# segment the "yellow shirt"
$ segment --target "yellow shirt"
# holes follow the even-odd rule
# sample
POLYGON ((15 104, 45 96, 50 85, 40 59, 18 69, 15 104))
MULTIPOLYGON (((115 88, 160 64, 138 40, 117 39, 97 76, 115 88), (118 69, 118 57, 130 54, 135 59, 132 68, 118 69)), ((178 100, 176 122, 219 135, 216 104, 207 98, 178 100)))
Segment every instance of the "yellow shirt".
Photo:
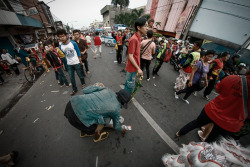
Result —
POLYGON ((57 52, 60 58, 64 58, 65 56, 63 52, 58 48, 56 48, 57 50, 57 52))

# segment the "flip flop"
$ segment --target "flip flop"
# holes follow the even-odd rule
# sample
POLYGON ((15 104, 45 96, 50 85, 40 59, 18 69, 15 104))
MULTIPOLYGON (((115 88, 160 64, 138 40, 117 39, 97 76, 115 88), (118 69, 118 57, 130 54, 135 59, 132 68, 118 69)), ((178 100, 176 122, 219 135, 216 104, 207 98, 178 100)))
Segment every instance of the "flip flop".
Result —
POLYGON ((72 85, 71 83, 67 86, 65 87, 68 88, 72 85))
POLYGON ((100 135, 95 135, 94 142, 98 142, 107 138, 109 134, 107 131, 102 132, 100 135))
POLYGON ((65 86, 65 84, 64 84, 60 86, 61 88, 65 86))
POLYGON ((202 133, 204 132, 202 130, 198 130, 198 135, 201 141, 204 142, 205 142, 206 138, 202 137, 201 134, 202 133))

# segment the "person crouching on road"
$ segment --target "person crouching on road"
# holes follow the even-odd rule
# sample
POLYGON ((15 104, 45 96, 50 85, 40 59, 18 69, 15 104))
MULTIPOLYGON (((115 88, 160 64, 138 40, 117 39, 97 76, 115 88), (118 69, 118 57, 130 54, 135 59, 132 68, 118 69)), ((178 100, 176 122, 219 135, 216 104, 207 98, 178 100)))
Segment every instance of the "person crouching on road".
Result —
POLYGON ((45 41, 43 45, 46 53, 46 57, 49 61, 50 66, 52 66, 56 74, 56 78, 58 78, 59 82, 59 83, 61 86, 59 87, 64 87, 64 86, 68 87, 70 86, 65 76, 62 68, 63 66, 62 62, 60 58, 56 52, 54 51, 53 46, 51 42, 52 41, 45 41))
POLYGON ((115 130, 122 131, 124 134, 126 130, 124 126, 122 127, 119 122, 120 115, 120 111, 123 105, 126 109, 127 104, 130 100, 131 94, 125 90, 121 90, 117 93, 107 88, 105 88, 103 84, 99 83, 82 89, 83 95, 72 96, 70 100, 67 104, 64 115, 68 120, 71 125, 80 130, 80 137, 94 136, 94 142, 100 141, 108 137, 109 133, 107 131, 103 131, 104 126, 108 126, 111 120, 113 121, 113 127, 115 130))

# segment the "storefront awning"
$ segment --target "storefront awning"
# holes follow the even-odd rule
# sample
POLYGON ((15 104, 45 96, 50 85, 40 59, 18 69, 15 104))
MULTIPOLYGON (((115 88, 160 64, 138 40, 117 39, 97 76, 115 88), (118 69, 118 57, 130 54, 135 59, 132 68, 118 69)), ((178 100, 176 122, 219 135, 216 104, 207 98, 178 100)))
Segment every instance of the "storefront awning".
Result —
POLYGON ((35 27, 42 28, 43 27, 40 21, 36 19, 30 17, 24 16, 20 14, 16 14, 22 25, 35 27))

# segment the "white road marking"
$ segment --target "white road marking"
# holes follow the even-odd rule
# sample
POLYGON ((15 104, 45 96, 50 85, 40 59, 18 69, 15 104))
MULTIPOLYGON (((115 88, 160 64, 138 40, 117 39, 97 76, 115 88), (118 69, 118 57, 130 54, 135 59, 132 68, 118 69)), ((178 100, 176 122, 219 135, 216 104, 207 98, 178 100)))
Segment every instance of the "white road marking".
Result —
MULTIPOLYGON (((134 97, 132 100, 132 101, 135 106, 140 112, 148 122, 158 134, 168 145, 175 153, 179 153, 179 148, 177 144, 164 132, 161 128, 152 118, 147 112, 138 102, 134 97)), ((124 88, 124 86, 122 85, 119 87, 124 88)))
POLYGON ((96 158, 96 167, 98 167, 98 155, 96 158))

